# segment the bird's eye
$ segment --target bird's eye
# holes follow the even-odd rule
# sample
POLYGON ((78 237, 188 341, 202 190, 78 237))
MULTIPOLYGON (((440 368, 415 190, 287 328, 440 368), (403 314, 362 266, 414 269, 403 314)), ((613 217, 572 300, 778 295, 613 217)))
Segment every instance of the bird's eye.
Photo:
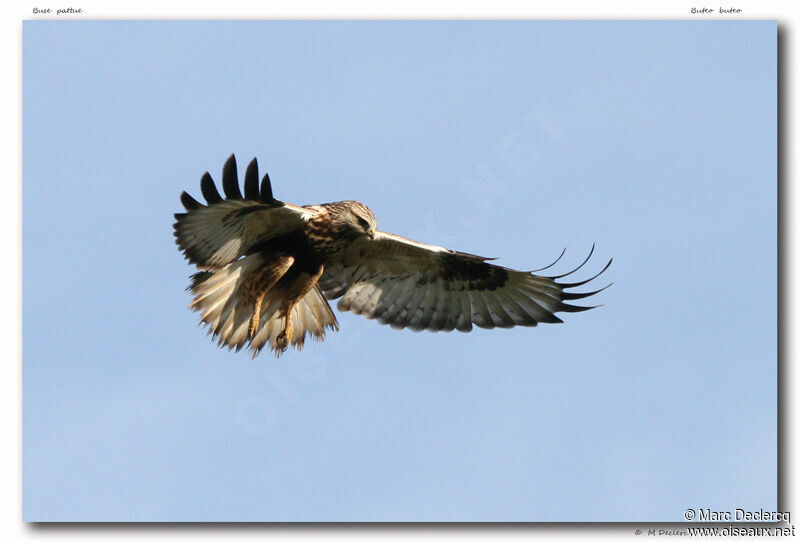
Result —
POLYGON ((369 225, 365 219, 359 216, 358 219, 359 224, 363 229, 367 230, 369 227, 369 225))

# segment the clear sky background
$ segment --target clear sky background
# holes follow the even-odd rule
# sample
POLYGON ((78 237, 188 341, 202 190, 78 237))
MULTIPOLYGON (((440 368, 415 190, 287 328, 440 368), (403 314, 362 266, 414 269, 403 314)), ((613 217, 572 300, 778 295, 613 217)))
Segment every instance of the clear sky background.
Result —
POLYGON ((403 521, 682 521, 685 508, 776 510, 776 24, 772 22, 34 22, 23 23, 23 197, 24 519, 30 521, 403 521), (555 271, 569 271, 597 243, 595 255, 577 277, 587 278, 613 256, 615 262, 598 284, 616 283, 596 298, 603 308, 564 317, 566 324, 460 334, 400 332, 348 313, 338 313, 341 331, 277 359, 216 349, 187 307, 189 267, 173 242, 172 225, 182 189, 199 196, 199 178, 206 169, 219 181, 222 163, 234 151, 241 171, 254 155, 271 176, 276 197, 299 205, 356 198, 374 209, 381 229, 468 252, 501 258, 499 264, 523 269, 540 268, 568 249, 555 271))

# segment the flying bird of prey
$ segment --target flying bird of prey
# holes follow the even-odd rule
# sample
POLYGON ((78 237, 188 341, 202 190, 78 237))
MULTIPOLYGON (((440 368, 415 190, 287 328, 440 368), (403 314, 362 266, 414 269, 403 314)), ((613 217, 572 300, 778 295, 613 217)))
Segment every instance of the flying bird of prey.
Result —
POLYGON ((339 299, 338 310, 354 312, 400 329, 469 332, 473 327, 501 328, 563 322, 554 313, 583 311, 592 308, 565 303, 597 294, 601 290, 579 293, 567 291, 593 280, 607 269, 612 260, 595 276, 578 282, 556 282, 584 265, 562 275, 542 276, 534 274, 555 264, 530 272, 513 270, 488 263, 489 259, 422 243, 376 229, 376 217, 366 205, 352 200, 300 207, 274 199, 268 174, 259 183, 257 162, 254 158, 245 172, 243 195, 240 191, 235 157, 231 155, 224 165, 222 175, 223 199, 207 171, 200 180, 205 206, 183 191, 180 199, 187 212, 175 214, 175 241, 188 260, 200 270, 191 277, 192 309, 198 311, 218 343, 238 350, 248 343, 254 357, 267 344, 278 356, 291 345, 301 350, 307 335, 323 340, 327 329, 338 330, 338 322, 325 298, 339 299))

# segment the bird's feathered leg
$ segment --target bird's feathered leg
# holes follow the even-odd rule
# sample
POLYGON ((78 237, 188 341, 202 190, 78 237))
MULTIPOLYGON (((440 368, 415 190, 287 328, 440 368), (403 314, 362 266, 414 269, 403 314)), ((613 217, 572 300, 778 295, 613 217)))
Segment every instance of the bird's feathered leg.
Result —
POLYGON ((288 270, 294 262, 294 257, 287 255, 276 255, 271 261, 270 266, 265 266, 260 269, 247 278, 242 285, 243 293, 243 303, 254 306, 248 328, 248 338, 253 338, 258 330, 259 323, 261 318, 262 303, 266 295, 275 285, 288 270))
POLYGON ((288 289, 292 294, 286 298, 283 303, 282 310, 284 317, 284 328, 278 335, 276 339, 276 346, 279 351, 285 351, 291 342, 294 328, 294 324, 292 315, 296 306, 317 283, 323 272, 324 267, 320 265, 317 271, 312 274, 302 272, 288 289))
POLYGON ((252 339, 255 335, 258 328, 259 321, 261 316, 261 308, 263 300, 268 290, 263 290, 256 298, 254 304, 252 316, 248 328, 248 338, 252 339))

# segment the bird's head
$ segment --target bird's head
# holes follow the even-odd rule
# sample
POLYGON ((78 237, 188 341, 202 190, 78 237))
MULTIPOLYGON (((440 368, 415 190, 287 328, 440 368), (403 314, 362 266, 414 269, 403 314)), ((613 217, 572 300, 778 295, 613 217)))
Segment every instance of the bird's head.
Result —
POLYGON ((374 238, 377 225, 376 219, 372 211, 365 205, 356 201, 351 200, 325 204, 322 207, 328 211, 331 224, 341 235, 351 238, 365 236, 370 238, 374 238))
POLYGON ((377 228, 377 221, 373 212, 365 205, 356 201, 345 201, 343 207, 343 211, 340 216, 340 218, 346 228, 357 235, 365 235, 373 239, 377 228))

